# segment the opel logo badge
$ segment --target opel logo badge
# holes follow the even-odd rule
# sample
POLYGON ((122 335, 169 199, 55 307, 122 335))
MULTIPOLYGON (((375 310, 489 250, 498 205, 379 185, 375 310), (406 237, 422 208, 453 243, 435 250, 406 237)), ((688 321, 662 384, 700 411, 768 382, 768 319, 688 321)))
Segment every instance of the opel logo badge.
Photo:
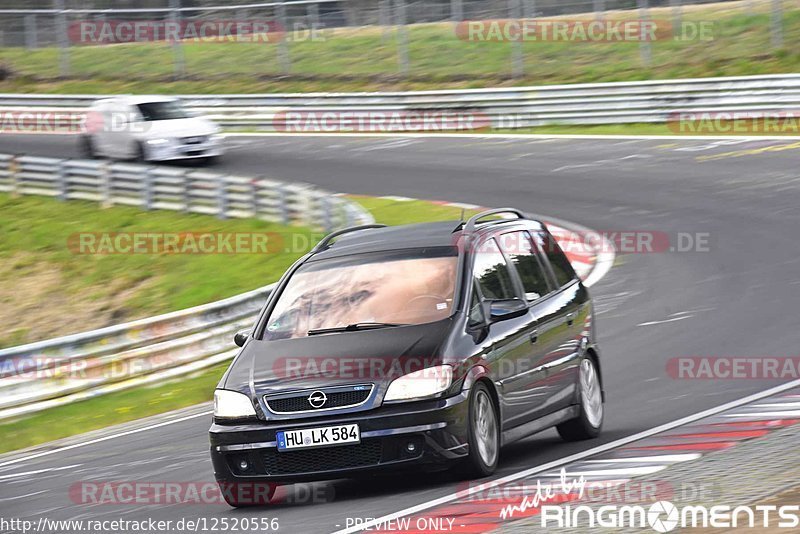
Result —
POLYGON ((325 393, 321 391, 315 391, 311 393, 307 399, 310 405, 314 408, 320 408, 325 405, 327 401, 327 397, 325 393))

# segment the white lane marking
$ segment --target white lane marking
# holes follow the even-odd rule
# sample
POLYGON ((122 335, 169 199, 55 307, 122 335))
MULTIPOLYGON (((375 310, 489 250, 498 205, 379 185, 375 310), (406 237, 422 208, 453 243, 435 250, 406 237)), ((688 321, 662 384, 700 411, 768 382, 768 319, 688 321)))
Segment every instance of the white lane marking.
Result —
POLYGON ((698 453, 690 453, 688 454, 666 455, 646 456, 642 457, 626 458, 608 459, 588 460, 584 463, 634 463, 657 462, 682 462, 695 460, 700 458, 702 455, 698 453))
POLYGON ((195 414, 190 415, 148 426, 102 437, 50 450, 40 452, 10 460, 0 463, 0 467, 19 463, 73 449, 101 442, 158 428, 203 416, 211 415, 214 412, 210 410, 195 414))
POLYGON ((637 324, 636 326, 647 326, 668 323, 690 318, 694 315, 682 315, 684 316, 675 317, 668 319, 657 321, 651 321, 637 324))
POLYGON ((56 471, 68 470, 74 468, 79 467, 84 464, 73 464, 71 465, 53 468, 40 469, 38 470, 9 474, 0 476, 0 480, 5 480, 15 478, 23 477, 56 471))
MULTIPOLYGON (((601 477, 608 476, 630 476, 632 477, 653 474, 659 472, 667 468, 667 465, 656 465, 654 466, 644 466, 640 467, 626 468, 591 470, 577 470, 568 472, 568 476, 574 477, 585 476, 597 476, 601 477)), ((542 477, 558 477, 561 473, 555 472, 541 474, 542 477)))
POLYGON ((347 132, 329 133, 299 132, 295 133, 273 132, 226 132, 224 137, 290 137, 294 136, 305 137, 391 137, 426 138, 436 137, 445 138, 513 139, 584 139, 589 140, 598 139, 621 140, 701 140, 710 141, 719 140, 745 142, 752 141, 775 140, 783 141, 800 139, 800 136, 756 136, 752 137, 730 136, 695 136, 673 135, 612 135, 600 134, 596 135, 588 134, 478 134, 456 133, 412 133, 408 132, 376 133, 347 132))
POLYGON ((485 492, 498 486, 550 470, 610 450, 623 446, 628 444, 699 420, 800 386, 800 379, 798 379, 714 408, 703 411, 606 444, 515 473, 448 495, 419 504, 372 520, 358 525, 336 531, 332 534, 351 534, 384 524, 388 521, 393 520, 413 514, 481 492, 485 492))
POLYGON ((0 499, 0 502, 6 502, 10 501, 17 500, 33 496, 42 494, 47 492, 50 490, 41 490, 36 492, 30 493, 23 495, 5 498, 0 499))
POLYGON ((788 402, 784 403, 776 403, 758 404, 754 407, 775 408, 800 408, 800 402, 788 402))
POLYGON ((768 417, 783 418, 796 418, 800 417, 800 411, 777 411, 773 412, 763 412, 745 413, 725 415, 725 417, 732 418, 745 418, 749 417, 760 418, 768 417))

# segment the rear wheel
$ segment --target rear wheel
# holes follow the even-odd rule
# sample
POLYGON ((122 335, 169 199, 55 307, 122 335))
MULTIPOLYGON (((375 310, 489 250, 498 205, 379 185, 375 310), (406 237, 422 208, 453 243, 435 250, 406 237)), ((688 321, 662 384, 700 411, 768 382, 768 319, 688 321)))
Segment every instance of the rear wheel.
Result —
POLYGON ((277 484, 264 482, 218 482, 221 494, 228 505, 237 508, 253 507, 266 505, 272 502, 277 488, 277 484))
POLYGON ((469 402, 468 427, 468 438, 469 452, 461 467, 462 473, 466 476, 472 478, 484 477, 492 474, 495 470, 499 461, 500 439, 500 427, 499 420, 494 403, 487 387, 479 381, 471 390, 469 402))
POLYGON ((79 149, 80 157, 86 159, 94 159, 97 157, 91 137, 87 135, 82 135, 79 141, 79 149))
POLYGON ((564 422, 556 427, 559 434, 565 441, 580 441, 595 438, 601 433, 604 415, 604 410, 600 380, 595 364, 591 358, 586 357, 581 362, 579 370, 579 416, 574 419, 564 422))

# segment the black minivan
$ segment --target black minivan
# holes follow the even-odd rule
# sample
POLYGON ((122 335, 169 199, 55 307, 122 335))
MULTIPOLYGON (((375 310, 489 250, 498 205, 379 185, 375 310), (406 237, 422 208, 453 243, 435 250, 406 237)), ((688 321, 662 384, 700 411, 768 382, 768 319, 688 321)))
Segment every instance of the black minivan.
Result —
MULTIPOLYGON (((598 437, 602 426, 604 397, 590 295, 546 226, 511 208, 483 212, 467 220, 390 227, 367 225, 333 232, 290 268, 276 285, 252 330, 236 334, 235 342, 242 347, 215 390, 213 423, 209 431, 215 475, 222 488, 243 483, 286 483, 358 476, 363 473, 409 467, 461 469, 469 477, 489 476, 497 467, 501 446, 553 426, 566 441, 598 437)), ((256 503, 223 488, 225 498, 233 507, 256 503)))

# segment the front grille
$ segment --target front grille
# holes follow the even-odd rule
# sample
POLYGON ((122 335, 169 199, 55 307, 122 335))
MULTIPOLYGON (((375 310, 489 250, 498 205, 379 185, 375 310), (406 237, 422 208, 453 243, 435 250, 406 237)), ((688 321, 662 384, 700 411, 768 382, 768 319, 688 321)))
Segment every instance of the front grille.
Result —
POLYGON ((327 400, 322 406, 315 407, 307 400, 314 391, 307 391, 295 395, 283 397, 268 397, 264 400, 272 413, 291 413, 350 407, 361 404, 367 400, 372 390, 372 386, 349 386, 345 388, 334 388, 317 390, 325 393, 327 400))
POLYGON ((201 144, 205 142, 207 138, 207 136, 194 136, 190 137, 185 137, 181 139, 183 143, 188 145, 197 144, 201 144))
POLYGON ((267 475, 286 475, 374 466, 380 464, 382 453, 382 441, 378 439, 365 440, 361 444, 314 449, 279 452, 275 449, 264 450, 263 457, 264 465, 267 475))

